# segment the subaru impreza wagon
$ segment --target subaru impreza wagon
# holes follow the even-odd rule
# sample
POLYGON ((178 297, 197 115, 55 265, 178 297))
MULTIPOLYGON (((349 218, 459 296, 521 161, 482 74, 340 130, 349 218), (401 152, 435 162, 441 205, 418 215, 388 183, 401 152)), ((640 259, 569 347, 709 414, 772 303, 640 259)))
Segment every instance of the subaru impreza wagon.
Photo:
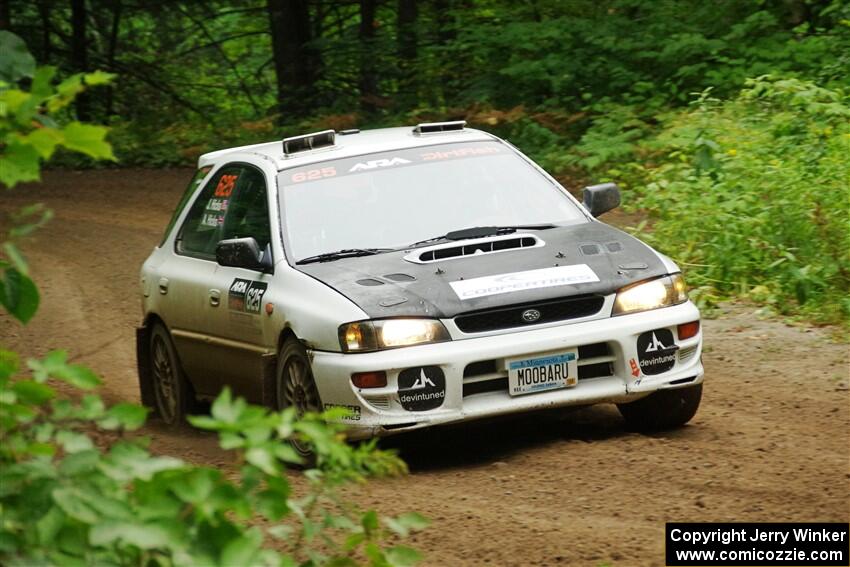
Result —
POLYGON ((346 407, 348 435, 355 439, 474 419, 576 405, 616 403, 628 424, 636 428, 666 428, 684 424, 696 413, 702 394, 700 311, 689 301, 681 271, 671 260, 640 241, 595 219, 620 204, 619 189, 612 183, 584 188, 583 203, 508 142, 457 121, 368 131, 327 131, 205 154, 161 241, 140 270, 144 320, 136 335, 142 399, 168 424, 181 421, 197 399, 212 398, 226 386, 250 401, 276 408, 294 407, 300 412, 346 407))

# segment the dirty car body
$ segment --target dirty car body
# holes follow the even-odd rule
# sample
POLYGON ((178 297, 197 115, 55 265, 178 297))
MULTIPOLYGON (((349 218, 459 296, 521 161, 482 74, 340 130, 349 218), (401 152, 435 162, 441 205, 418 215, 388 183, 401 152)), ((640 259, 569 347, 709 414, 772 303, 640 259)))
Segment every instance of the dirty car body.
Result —
POLYGON ((137 336, 143 401, 160 411, 151 333, 154 324, 166 329, 192 397, 213 398, 225 385, 251 401, 278 408, 300 401, 287 396, 289 343, 303 348, 314 400, 299 410, 341 407, 349 410, 344 420, 352 439, 389 434, 433 425, 567 406, 612 402, 627 405, 661 391, 702 388, 700 314, 686 294, 680 270, 672 261, 639 240, 594 218, 620 201, 613 185, 587 188, 584 204, 577 201, 555 180, 506 141, 456 122, 340 134, 329 132, 207 154, 199 159, 199 172, 179 206, 161 242, 144 264, 141 273, 144 319, 137 336))

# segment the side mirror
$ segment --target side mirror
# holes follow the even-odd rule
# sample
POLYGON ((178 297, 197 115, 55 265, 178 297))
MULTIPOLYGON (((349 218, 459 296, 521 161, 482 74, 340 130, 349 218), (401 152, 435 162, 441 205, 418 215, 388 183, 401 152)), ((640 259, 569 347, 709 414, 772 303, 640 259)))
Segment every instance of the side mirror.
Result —
POLYGON ((619 188, 615 183, 605 183, 584 188, 583 193, 583 205, 590 213, 594 218, 619 206, 621 202, 619 188))
POLYGON ((265 272, 271 271, 272 265, 271 261, 270 246, 267 245, 265 250, 261 251, 257 242, 253 237, 222 240, 216 245, 216 262, 222 266, 242 268, 265 272))

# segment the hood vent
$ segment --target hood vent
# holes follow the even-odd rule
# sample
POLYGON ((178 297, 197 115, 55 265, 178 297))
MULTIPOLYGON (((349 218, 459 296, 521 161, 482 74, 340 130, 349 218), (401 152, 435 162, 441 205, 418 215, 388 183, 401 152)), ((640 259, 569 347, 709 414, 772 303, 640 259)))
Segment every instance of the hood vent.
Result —
POLYGON ((533 248, 545 246, 545 242, 534 234, 514 234, 466 240, 461 242, 445 244, 419 249, 405 256, 405 260, 416 263, 423 264, 485 254, 489 254, 526 248, 533 248))
POLYGON ((387 274, 382 277, 397 282, 405 282, 403 283, 414 281, 417 279, 415 277, 408 274, 402 273, 394 273, 392 274, 387 274))

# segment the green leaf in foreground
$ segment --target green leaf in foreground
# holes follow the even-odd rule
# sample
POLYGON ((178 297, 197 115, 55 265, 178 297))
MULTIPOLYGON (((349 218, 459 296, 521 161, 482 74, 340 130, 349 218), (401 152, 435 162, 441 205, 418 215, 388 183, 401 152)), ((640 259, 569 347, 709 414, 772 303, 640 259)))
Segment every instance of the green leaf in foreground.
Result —
POLYGON ((0 282, 0 304, 14 317, 23 323, 28 322, 36 313, 40 299, 39 293, 34 283, 30 278, 14 268, 7 268, 0 282))
POLYGON ((390 530, 403 537, 407 537, 411 531, 416 531, 424 529, 429 525, 429 521, 423 516, 414 512, 406 513, 394 518, 389 517, 384 518, 384 522, 390 530))
POLYGON ((43 382, 49 378, 57 378, 81 389, 91 389, 100 384, 100 380, 94 372, 81 365, 67 363, 67 352, 61 350, 52 351, 42 360, 31 359, 27 365, 32 369, 35 380, 43 382))
POLYGON ((110 144, 104 139, 108 131, 105 127, 84 124, 78 122, 71 122, 62 130, 65 139, 64 144, 68 149, 80 152, 94 158, 115 160, 110 144))
POLYGON ((40 153, 33 147, 17 141, 12 141, 5 147, 0 155, 0 182, 10 188, 21 182, 36 181, 40 179, 39 175, 40 153))
POLYGON ((138 405, 130 403, 120 403, 111 407, 106 413, 105 417, 99 421, 99 425, 103 428, 109 430, 118 429, 135 430, 142 426, 145 422, 148 413, 148 409, 138 405))

